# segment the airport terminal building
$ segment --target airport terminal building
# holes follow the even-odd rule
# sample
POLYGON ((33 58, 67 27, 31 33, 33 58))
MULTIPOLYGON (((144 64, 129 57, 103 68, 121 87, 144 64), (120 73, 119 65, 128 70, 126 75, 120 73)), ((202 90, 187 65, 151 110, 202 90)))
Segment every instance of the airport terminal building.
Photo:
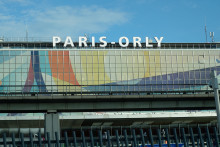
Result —
POLYGON ((193 115, 189 114, 177 113, 181 116, 188 117, 188 119, 176 117, 176 114, 163 114, 162 111, 171 110, 195 110, 194 105, 190 105, 191 99, 193 104, 198 104, 198 110, 213 109, 213 96, 208 95, 213 91, 209 88, 210 76, 210 71, 215 70, 220 74, 220 43, 164 43, 158 48, 156 43, 150 43, 154 46, 150 48, 143 48, 133 47, 132 43, 125 48, 120 47, 117 43, 113 45, 109 43, 105 48, 99 47, 99 43, 94 44, 97 47, 81 47, 77 46, 73 48, 64 48, 62 43, 57 44, 54 48, 52 42, 34 42, 26 41, 22 42, 8 41, 0 41, 0 97, 1 99, 0 110, 2 117, 9 125, 0 124, 0 127, 22 127, 33 128, 39 121, 38 130, 44 127, 42 114, 52 110, 56 112, 81 112, 76 114, 65 114, 61 117, 64 125, 60 125, 65 129, 74 127, 91 126, 110 126, 154 125, 159 125, 158 122, 165 125, 169 125, 183 123, 216 123, 215 114, 202 113, 193 115), (105 110, 110 111, 129 111, 130 114, 122 113, 123 118, 118 117, 116 118, 110 113, 88 113, 98 111, 105 112, 105 110), (202 102, 193 101, 196 97, 199 98, 202 96, 202 102), (165 102, 170 97, 176 98, 171 102, 165 102), (146 112, 132 112, 135 111, 144 111, 151 110, 150 114, 146 112), (189 103, 185 103, 185 97, 189 103), (159 112, 153 112, 153 110, 159 110, 159 112), (83 105, 84 102, 89 105, 83 105), (159 116, 154 118, 155 114, 159 116), (5 116, 11 116, 7 119, 5 116), (35 115, 36 112, 41 114, 35 115))

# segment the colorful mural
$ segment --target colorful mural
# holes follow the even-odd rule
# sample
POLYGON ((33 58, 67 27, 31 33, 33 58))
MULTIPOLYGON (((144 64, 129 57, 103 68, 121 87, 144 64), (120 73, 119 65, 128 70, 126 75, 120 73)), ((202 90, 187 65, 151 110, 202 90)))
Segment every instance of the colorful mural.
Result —
POLYGON ((209 74, 212 69, 216 69, 218 74, 220 73, 220 52, 218 49, 208 50, 209 49, 197 50, 190 49, 184 50, 165 50, 167 49, 159 50, 115 50, 111 49, 105 50, 92 49, 82 50, 78 49, 72 50, 29 50, 9 49, 7 50, 3 48, 5 50, 0 50, 0 92, 69 92, 92 91, 166 91, 173 90, 204 89, 209 82, 209 74))

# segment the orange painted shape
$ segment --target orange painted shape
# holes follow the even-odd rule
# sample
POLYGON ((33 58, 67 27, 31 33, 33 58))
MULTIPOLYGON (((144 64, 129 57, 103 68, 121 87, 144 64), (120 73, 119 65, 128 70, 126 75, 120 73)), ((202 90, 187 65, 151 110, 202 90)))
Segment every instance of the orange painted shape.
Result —
POLYGON ((0 85, 2 85, 2 81, 0 81, 0 85))
POLYGON ((69 58, 69 51, 48 51, 50 66, 52 74, 53 77, 63 81, 68 82, 74 85, 79 85, 79 84, 76 78, 72 68, 70 59, 69 58))

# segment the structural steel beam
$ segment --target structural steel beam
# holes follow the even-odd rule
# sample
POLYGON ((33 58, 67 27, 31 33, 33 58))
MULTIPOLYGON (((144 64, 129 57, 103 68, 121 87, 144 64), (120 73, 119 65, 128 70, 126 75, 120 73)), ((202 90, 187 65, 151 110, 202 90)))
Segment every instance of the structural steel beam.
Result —
POLYGON ((139 95, 119 96, 32 96, 10 97, 0 97, 0 112, 17 112, 15 113, 22 112, 46 112, 49 110, 56 110, 59 112, 77 112, 100 111, 138 111, 162 110, 204 110, 215 109, 215 103, 213 94, 196 95, 192 94, 193 95, 147 95, 143 96, 139 95))

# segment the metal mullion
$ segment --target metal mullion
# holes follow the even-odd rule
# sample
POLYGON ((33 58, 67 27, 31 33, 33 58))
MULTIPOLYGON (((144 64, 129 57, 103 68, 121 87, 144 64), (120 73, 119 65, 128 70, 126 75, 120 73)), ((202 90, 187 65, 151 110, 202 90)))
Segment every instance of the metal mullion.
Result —
MULTIPOLYGON (((140 76, 139 69, 139 51, 137 51, 137 62, 138 68, 137 66, 138 72, 138 79, 139 81, 140 76)), ((138 81, 138 92, 139 94, 140 92, 140 85, 138 81)))
POLYGON ((177 74, 178 80, 177 78, 178 83, 178 87, 179 91, 181 90, 180 87, 181 87, 180 84, 180 79, 179 68, 178 64, 179 66, 178 61, 178 53, 176 53, 176 62, 177 70, 177 74))
MULTIPOLYGON (((132 75, 133 75, 132 79, 134 79, 134 73, 135 75, 134 70, 134 63, 133 59, 134 61, 133 56, 133 49, 132 52, 132 75)), ((135 90, 136 84, 135 86, 133 82, 134 87, 133 89, 133 93, 135 90)))
POLYGON ((183 78, 184 90, 186 87, 185 86, 186 82, 185 79, 186 79, 185 76, 184 72, 185 74, 184 65, 184 61, 183 50, 181 50, 182 62, 182 66, 183 78))
MULTIPOLYGON (((108 60, 109 66, 109 68, 110 72, 109 70, 110 74, 110 82, 112 78, 111 63, 110 64, 111 57, 111 53, 109 56, 109 62, 108 60)), ((111 89, 112 89, 110 85, 110 91, 111 93, 111 89)), ((109 52, 110 52, 110 51, 109 50, 109 52)), ((105 82, 105 84, 106 84, 106 83, 105 82)))
POLYGON ((173 75, 174 71, 173 70, 173 62, 172 55, 173 57, 173 52, 171 50, 170 54, 171 52, 170 58, 171 56, 171 66, 172 76, 171 80, 172 78, 172 85, 173 83, 172 87, 174 87, 172 89, 173 91, 175 87, 174 82, 175 81, 173 75))
POLYGON ((100 86, 100 82, 99 78, 100 80, 99 75, 100 77, 99 73, 100 75, 99 70, 99 50, 96 52, 98 52, 97 56, 98 62, 98 90, 99 92, 100 88, 99 84, 100 86))
MULTIPOLYGON (((5 61, 5 54, 4 56, 5 52, 4 54, 5 51, 3 51, 3 57, 2 55, 3 61, 3 71, 2 75, 3 73, 3 77, 5 77, 5 65, 4 67, 5 63, 4 65, 5 61)), ((4 89, 3 87, 3 91, 6 91, 4 89)), ((2 84, 3 84, 3 83, 2 82, 2 84)))
POLYGON ((152 92, 153 91, 152 82, 151 69, 150 55, 151 53, 152 52, 148 51, 148 60, 149 70, 150 84, 150 91, 152 92))
MULTIPOLYGON (((11 71, 11 67, 10 69, 11 61, 12 60, 9 60, 9 85, 8 83, 9 89, 9 94, 11 89, 10 87, 11 83, 11 73, 10 75, 11 71)), ((11 51, 9 51, 9 59, 10 59, 10 55, 11 51)))
POLYGON ((127 91, 131 91, 129 89, 128 78, 129 80, 129 75, 128 71, 129 73, 128 66, 128 59, 129 55, 127 55, 126 58, 126 64, 127 76, 127 91))
POLYGON ((145 63, 146 62, 145 57, 145 53, 144 55, 145 51, 143 51, 143 57, 144 71, 144 91, 146 91, 146 77, 145 76, 146 72, 145 72, 147 69, 147 67, 145 63))
POLYGON ((56 66, 57 64, 57 70, 56 68, 57 72, 57 93, 59 90, 59 86, 58 79, 59 75, 58 68, 59 64, 58 66, 58 50, 56 50, 56 53, 57 57, 56 55, 57 61, 56 66))
POLYGON ((17 65, 16 58, 16 50, 15 52, 15 58, 14 56, 15 60, 15 64, 14 62, 15 66, 15 71, 14 76, 15 74, 14 81, 15 85, 14 90, 15 93, 17 90, 17 80, 16 76, 17 74, 16 69, 17 65))
MULTIPOLYGON (((106 73, 104 69, 103 73, 104 79, 103 78, 104 82, 103 80, 104 88, 104 93, 106 91, 106 87, 105 84, 106 80, 105 76, 106 78, 106 73)), ((105 57, 104 59, 105 55, 106 54, 101 54, 103 55, 102 59, 103 57, 103 63, 101 63, 105 65, 105 59, 104 61, 105 57)), ((104 65, 104 67, 105 67, 105 66, 104 65)))
MULTIPOLYGON (((46 67, 46 50, 44 50, 44 57, 41 57, 45 59, 44 63, 45 61, 44 65, 45 63, 45 86, 47 90, 47 84, 46 84, 48 80, 46 76, 47 72, 46 67)), ((40 46, 40 48, 41 48, 41 47, 40 46)))
MULTIPOLYGON (((76 68, 77 70, 76 61, 76 51, 74 51, 74 61, 75 73, 75 85, 76 85, 76 70, 77 72, 76 68)), ((75 87, 74 85, 75 93, 77 89, 76 90, 76 86, 75 87)), ((81 59, 81 58, 80 57, 80 59, 81 59)))
POLYGON ((94 66, 93 55, 89 55, 92 56, 92 78, 93 84, 92 84, 93 86, 95 82, 94 79, 94 66))
MULTIPOLYGON (((123 74, 122 65, 123 67, 122 58, 122 50, 120 50, 120 57, 121 71, 121 84, 123 80, 123 74)), ((123 90, 124 86, 125 85, 121 86, 123 85, 120 85, 120 88, 123 88, 120 90, 123 90)))
POLYGON ((161 49, 159 52, 160 54, 159 58, 160 58, 159 62, 160 60, 159 66, 160 64, 160 76, 161 84, 162 86, 160 87, 162 87, 161 90, 164 91, 164 87, 163 76, 162 78, 163 74, 163 70, 161 64, 161 49))
POLYGON ((86 70, 85 72, 84 70, 87 81, 86 79, 86 85, 89 86, 89 80, 90 80, 88 75, 89 75, 88 71, 89 73, 88 68, 89 67, 88 63, 89 65, 88 60, 87 51, 85 51, 86 53, 86 70))
MULTIPOLYGON (((193 52, 193 56, 192 54, 193 58, 193 71, 195 71, 194 56, 194 50, 193 52)), ((193 92, 195 88, 194 87, 196 79, 195 78, 195 72, 193 72, 194 81, 193 90, 193 92)))
POLYGON ((64 85, 64 83, 66 87, 66 84, 64 82, 65 68, 64 63, 64 58, 65 58, 64 54, 64 50, 62 50, 62 62, 63 66, 61 71, 64 73, 62 73, 63 75, 63 87, 62 85, 63 89, 63 92, 68 92, 67 91, 67 88, 66 91, 64 89, 65 88, 64 85))
MULTIPOLYGON (((53 82, 53 73, 52 66, 53 62, 52 61, 52 51, 50 51, 48 51, 48 57, 50 65, 51 63, 50 70, 51 74, 50 81, 50 85, 52 86, 50 86, 52 94, 54 91, 54 89, 53 89, 55 85, 54 86, 52 80, 53 82), (50 55, 49 54, 49 52, 50 52, 50 55), (50 59, 49 57, 49 56, 50 56, 50 59)), ((54 84, 55 84, 55 83, 54 82, 54 84)))
MULTIPOLYGON (((70 90, 71 83, 70 78, 70 66, 72 69, 73 71, 73 69, 70 63, 71 63, 70 58, 70 50, 66 50, 68 51, 68 57, 67 55, 68 63, 65 62, 65 58, 66 58, 65 54, 63 55, 64 57, 64 68, 67 64, 68 66, 67 67, 68 69, 66 74, 68 74, 68 79, 67 82, 68 80, 68 85, 66 84, 67 85, 66 88, 66 94, 68 92, 69 94, 70 90)), ((65 73, 64 76, 65 78, 65 73)))
MULTIPOLYGON (((165 67, 166 71, 165 70, 166 74, 167 79, 166 77, 167 83, 166 88, 168 93, 169 89, 169 83, 170 75, 168 75, 168 71, 167 66, 168 62, 167 64, 167 52, 165 52, 165 58, 166 64, 165 62, 166 68, 165 67), (169 76, 169 80, 168 78, 169 76)), ((176 44, 175 43, 175 45, 176 45, 176 44)))
MULTIPOLYGON (((117 69, 117 65, 116 67, 117 63, 116 65, 117 59, 116 51, 114 51, 115 61, 115 71, 116 83, 118 82, 117 69)), ((114 88, 113 87, 113 89, 114 89, 114 88)))

